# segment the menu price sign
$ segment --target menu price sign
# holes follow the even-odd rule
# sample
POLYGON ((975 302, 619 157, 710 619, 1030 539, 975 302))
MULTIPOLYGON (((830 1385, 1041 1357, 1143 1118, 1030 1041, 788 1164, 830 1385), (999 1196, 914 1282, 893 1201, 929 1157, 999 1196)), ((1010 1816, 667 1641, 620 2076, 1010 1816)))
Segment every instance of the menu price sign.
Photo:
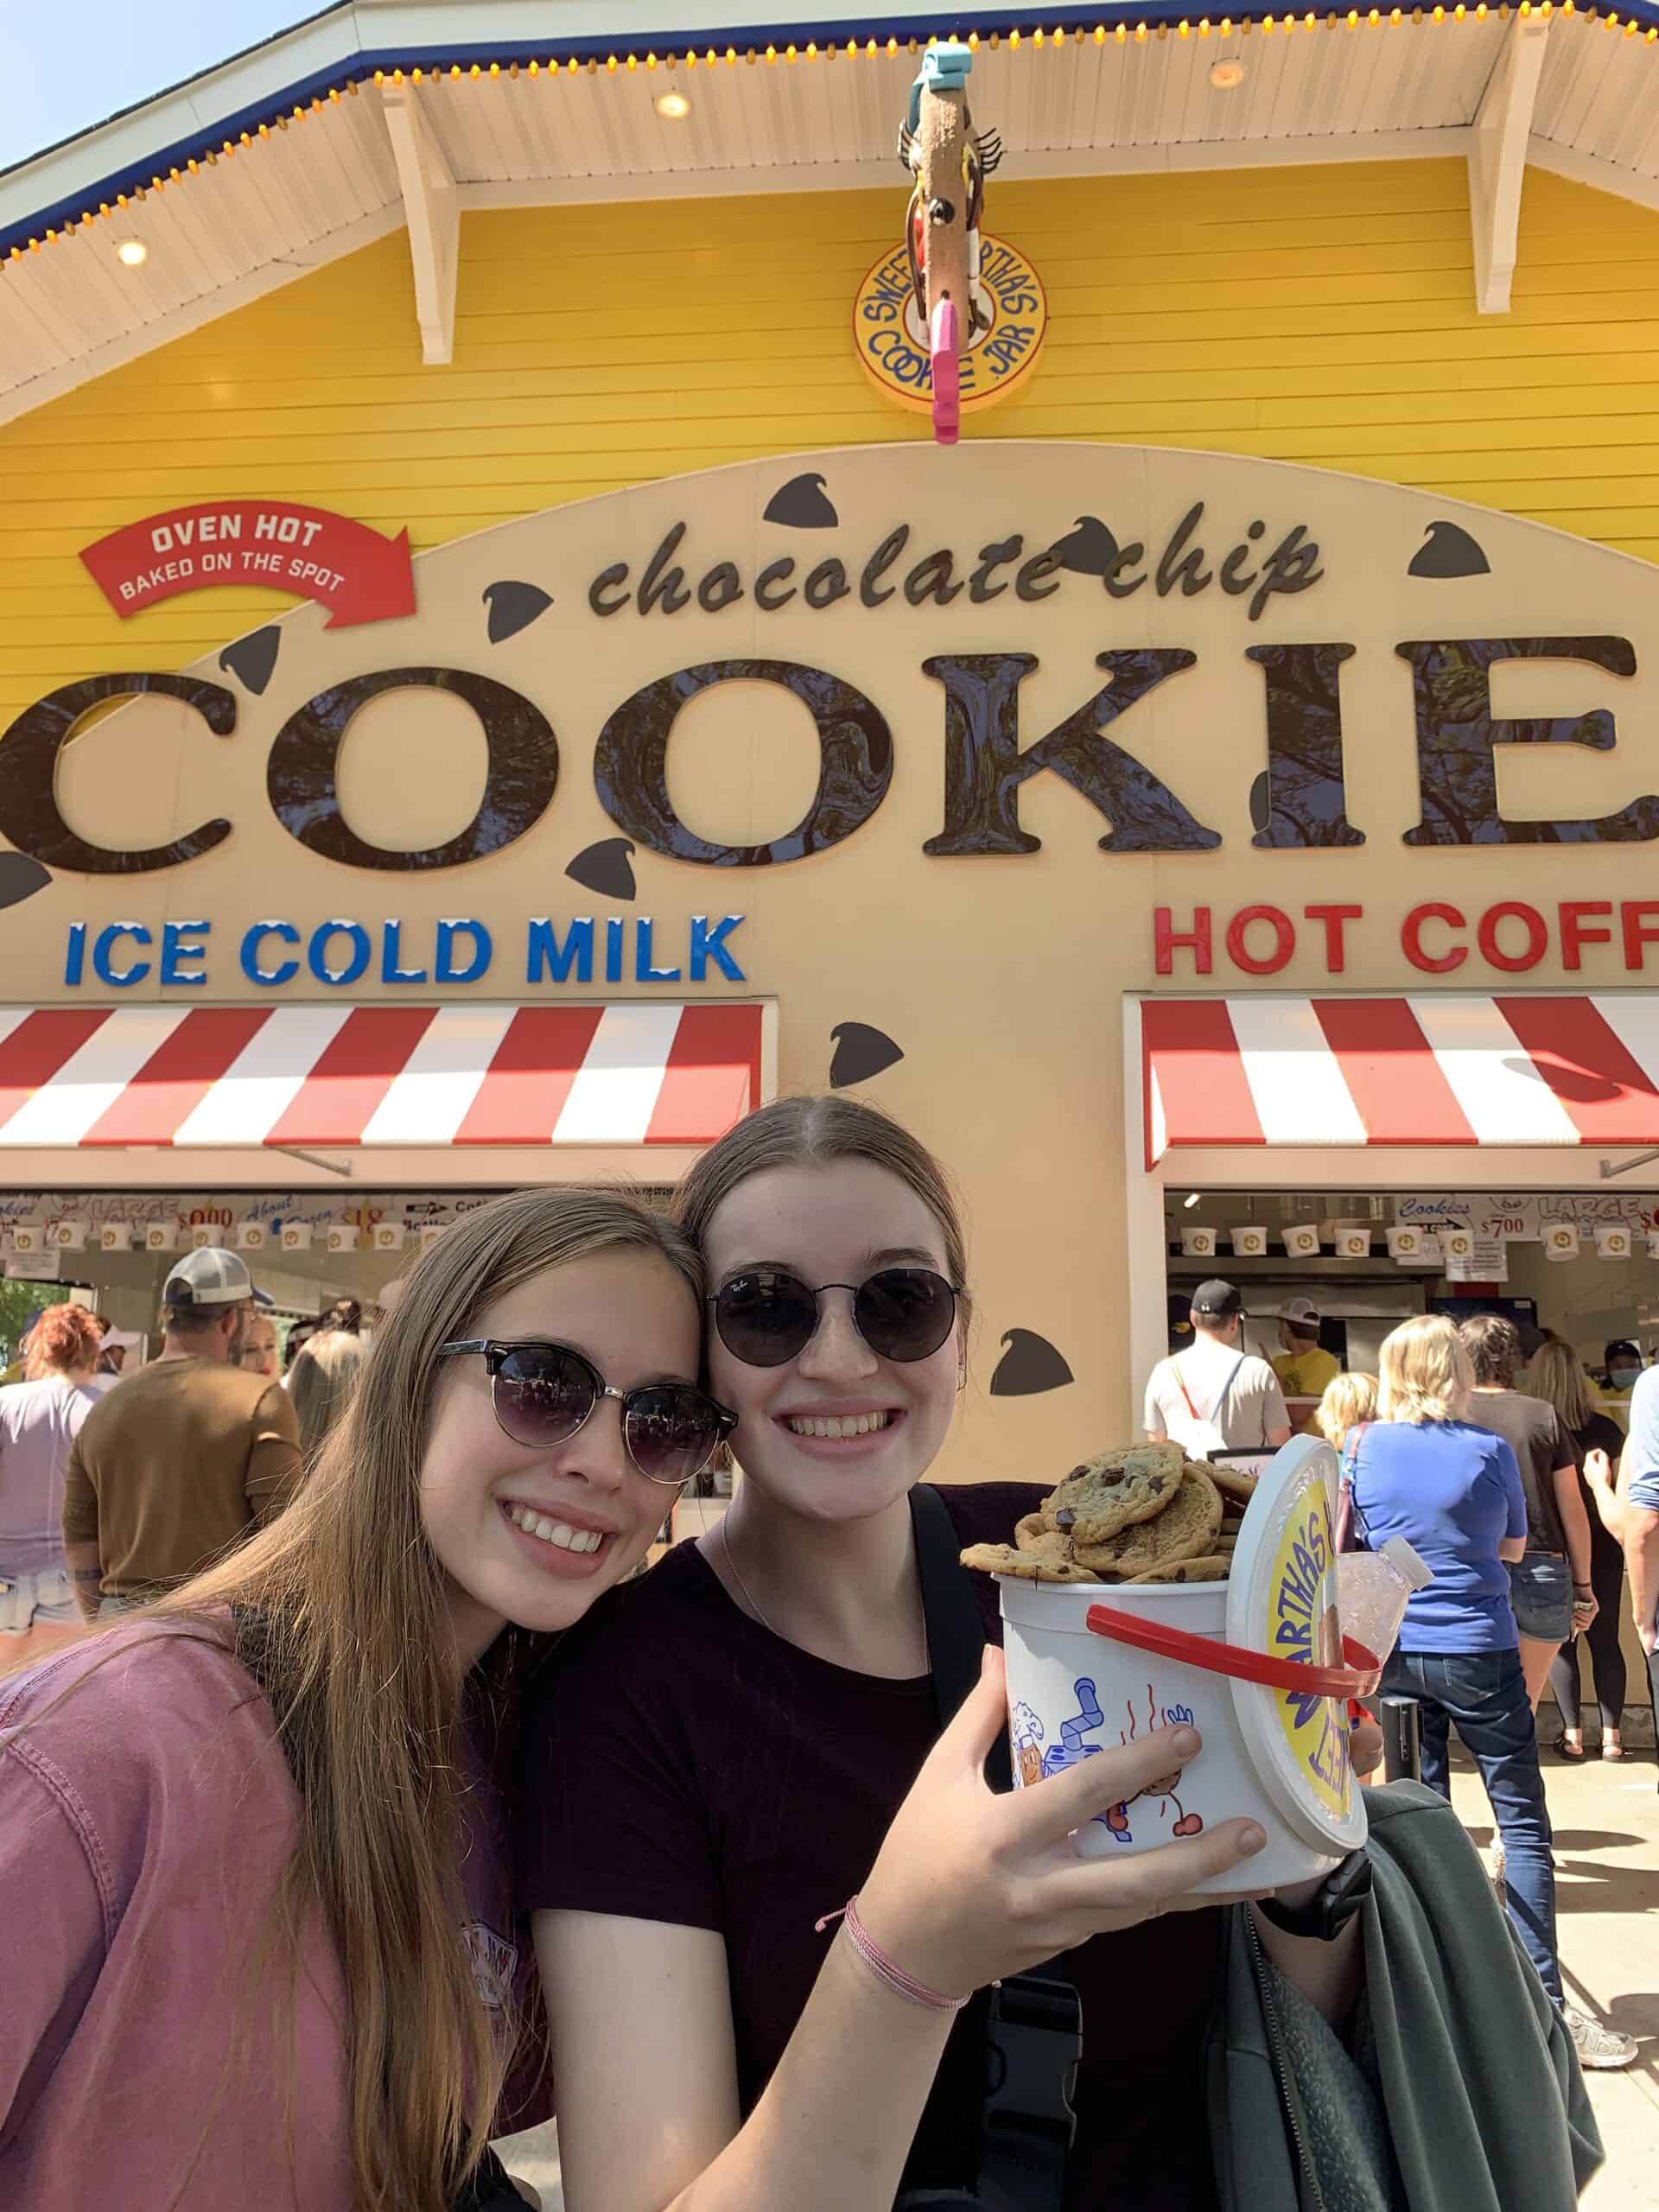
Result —
POLYGON ((1466 1227, 1448 1227, 1441 1232, 1446 1276, 1451 1282, 1505 1282, 1508 1279, 1506 1241, 1502 1237, 1483 1234, 1466 1227))

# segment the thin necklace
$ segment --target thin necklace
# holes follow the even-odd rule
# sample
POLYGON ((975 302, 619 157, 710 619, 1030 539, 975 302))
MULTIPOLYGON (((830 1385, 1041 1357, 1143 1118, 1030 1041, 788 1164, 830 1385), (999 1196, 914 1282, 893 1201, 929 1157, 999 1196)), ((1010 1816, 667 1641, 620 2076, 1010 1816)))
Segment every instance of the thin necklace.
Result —
MULTIPOLYGON (((749 1611, 761 1625, 775 1637, 779 1635, 754 1599, 736 1564, 730 1545, 728 1532, 729 1510, 716 1525, 723 1555, 739 1591, 749 1611)), ((931 1649, 927 1631, 925 1604, 922 1608, 921 1637, 924 1674, 931 1671, 931 1649)))
POLYGON ((722 1516, 718 1524, 719 1533, 723 1555, 739 1591, 749 1611, 761 1625, 773 1635, 777 1633, 755 1600, 736 1565, 727 1531, 728 1516, 722 1516))

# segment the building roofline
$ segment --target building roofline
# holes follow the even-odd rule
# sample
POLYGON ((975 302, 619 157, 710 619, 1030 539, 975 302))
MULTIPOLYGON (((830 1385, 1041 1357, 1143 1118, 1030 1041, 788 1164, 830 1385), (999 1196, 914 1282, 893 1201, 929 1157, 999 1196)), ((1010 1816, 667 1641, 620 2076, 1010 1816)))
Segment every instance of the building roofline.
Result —
MULTIPOLYGON (((0 173, 0 255, 27 246, 219 155, 243 137, 280 127, 314 102, 395 73, 599 67, 733 48, 741 54, 858 41, 919 43, 954 34, 1005 36, 1166 34, 1184 25, 1259 24, 1265 19, 1344 21, 1348 9, 1287 10, 1246 0, 1240 6, 1206 8, 1200 0, 1096 0, 1090 7, 959 6, 948 16, 939 10, 777 7, 768 21, 754 21, 754 0, 659 0, 629 10, 635 21, 623 32, 604 28, 617 9, 597 0, 339 0, 315 16, 0 173)), ((1636 27, 1659 39, 1659 0, 1629 0, 1622 9, 1573 8, 1580 19, 1636 27)))

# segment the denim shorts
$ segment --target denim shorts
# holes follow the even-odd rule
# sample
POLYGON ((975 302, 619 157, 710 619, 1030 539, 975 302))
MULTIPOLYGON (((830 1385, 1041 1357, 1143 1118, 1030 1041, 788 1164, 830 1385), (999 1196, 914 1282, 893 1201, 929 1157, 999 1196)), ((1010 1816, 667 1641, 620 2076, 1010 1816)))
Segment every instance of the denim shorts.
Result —
POLYGON ((1509 1565, 1512 1603, 1520 1635, 1541 1643, 1565 1643, 1572 1635, 1573 1586, 1570 1563, 1561 1555, 1529 1552, 1522 1560, 1509 1565))
POLYGON ((25 1635, 35 1621, 66 1624, 78 1622, 80 1618, 67 1573, 60 1568, 0 1576, 0 1634, 25 1635))

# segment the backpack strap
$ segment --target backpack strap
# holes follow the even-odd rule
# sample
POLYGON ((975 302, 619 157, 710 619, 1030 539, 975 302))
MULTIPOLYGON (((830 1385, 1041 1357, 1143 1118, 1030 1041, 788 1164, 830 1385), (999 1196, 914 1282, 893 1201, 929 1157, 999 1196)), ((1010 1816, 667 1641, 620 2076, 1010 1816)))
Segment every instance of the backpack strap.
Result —
POLYGON ((1185 1380, 1177 1358, 1172 1358, 1170 1363, 1172 1371, 1175 1378, 1188 1414, 1195 1423, 1200 1419, 1186 1385, 1185 1380))
MULTIPOLYGON (((1218 1433, 1224 1433, 1222 1427, 1223 1417, 1236 1380, 1244 1363, 1245 1356, 1241 1353, 1236 1358, 1224 1384, 1209 1421, 1218 1433)), ((1263 1414, 1263 1443, 1265 1446, 1266 1424, 1264 1408, 1263 1414)))
MULTIPOLYGON (((986 1638, 970 1574, 960 1562, 961 1541, 949 1511, 936 1487, 918 1484, 909 1493, 938 1726, 942 1734, 979 1681, 986 1638)), ((1010 1750, 1004 1731, 986 1761, 987 1781, 994 1790, 1005 1793, 1013 1788, 1010 1750)))
MULTIPOLYGON (((991 1993, 979 1993, 969 2012, 986 2044, 986 2078, 982 2111, 977 2203, 987 2212, 1059 2212, 1064 2198, 1065 2160, 1077 2128, 1071 2100, 1082 2049, 1081 2006, 1076 1988, 1051 1967, 1004 1979, 991 1993)), ((941 1732, 949 1724, 979 1679, 986 1637, 970 1575, 959 1561, 960 1540, 944 1500, 932 1485, 917 1484, 910 1495, 931 1671, 941 1732)), ((1007 1731, 1002 1730, 986 1763, 987 1781, 1001 1793, 1014 1787, 1007 1731)), ((901 2197, 900 2206, 925 2200, 901 2197)))

